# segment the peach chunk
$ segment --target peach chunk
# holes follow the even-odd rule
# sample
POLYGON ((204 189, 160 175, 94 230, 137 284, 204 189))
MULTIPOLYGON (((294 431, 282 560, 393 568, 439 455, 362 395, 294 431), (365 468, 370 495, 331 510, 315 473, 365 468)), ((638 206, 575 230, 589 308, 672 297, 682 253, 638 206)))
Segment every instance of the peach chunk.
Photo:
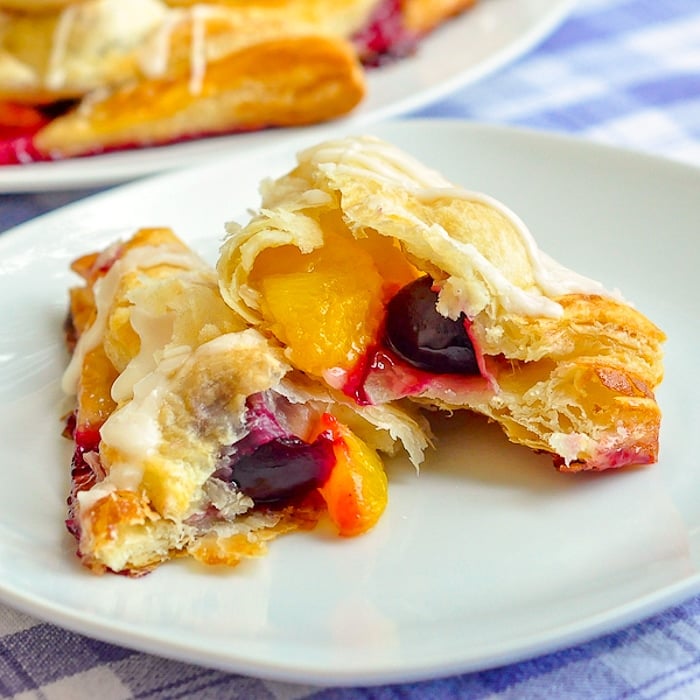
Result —
POLYGON ((325 233, 323 247, 305 254, 290 246, 266 250, 257 258, 252 277, 262 296, 263 313, 271 324, 271 330, 289 349, 291 361, 301 370, 320 377, 332 369, 350 370, 377 339, 384 315, 385 302, 397 288, 414 277, 416 273, 387 242, 370 237, 358 240, 335 234, 325 233))
POLYGON ((336 459, 336 463, 328 479, 318 490, 325 501, 329 515, 341 536, 353 536, 361 534, 372 528, 378 521, 385 509, 388 498, 388 481, 382 463, 377 453, 332 416, 328 414, 323 414, 318 433, 329 432, 333 435, 333 447, 336 459))

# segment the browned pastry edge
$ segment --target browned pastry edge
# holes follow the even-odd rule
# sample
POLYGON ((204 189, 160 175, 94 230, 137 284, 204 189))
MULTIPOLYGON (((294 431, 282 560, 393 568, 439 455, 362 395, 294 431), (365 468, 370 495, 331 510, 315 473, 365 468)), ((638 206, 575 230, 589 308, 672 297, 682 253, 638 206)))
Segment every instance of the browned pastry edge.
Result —
POLYGON ((71 5, 78 4, 87 0, 0 0, 0 11, 8 11, 22 13, 38 13, 53 12, 61 10, 71 5))
POLYGON ((421 34, 431 31, 444 22, 460 13, 475 4, 477 0, 402 0, 402 6, 406 28, 421 34))
POLYGON ((365 92, 363 72, 350 47, 343 41, 321 36, 300 36, 252 45, 209 65, 196 92, 191 91, 189 75, 141 81, 120 88, 86 108, 79 106, 40 130, 35 137, 35 147, 41 154, 55 158, 81 155, 134 145, 154 145, 192 137, 256 129, 273 126, 297 126, 325 121, 345 114, 360 102, 365 92))

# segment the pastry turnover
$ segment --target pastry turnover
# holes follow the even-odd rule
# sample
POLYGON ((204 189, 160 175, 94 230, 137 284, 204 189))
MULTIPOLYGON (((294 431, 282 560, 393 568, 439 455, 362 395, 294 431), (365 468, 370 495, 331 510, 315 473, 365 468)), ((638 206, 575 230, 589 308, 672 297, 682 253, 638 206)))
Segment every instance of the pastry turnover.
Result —
POLYGON ((367 91, 361 63, 372 64, 413 51, 421 36, 471 4, 474 0, 340 0, 331 4, 320 0, 224 0, 205 2, 186 0, 36 0, 32 2, 0 1, 0 165, 94 154, 111 150, 154 145, 224 133, 314 124, 346 115, 356 107, 367 91))
POLYGON ((160 144, 202 136, 264 128, 306 125, 338 117, 351 111, 365 95, 364 72, 350 43, 305 23, 288 22, 222 6, 199 4, 189 8, 169 8, 159 0, 88 0, 51 14, 0 16, 0 98, 6 105, 33 106, 37 125, 5 144, 0 157, 5 162, 62 158, 136 146, 160 144))
POLYGON ((458 187, 391 145, 362 137, 326 142, 299 154, 295 170, 263 185, 261 210, 244 226, 230 223, 218 266, 223 297, 256 328, 283 343, 287 360, 295 367, 345 393, 360 405, 383 405, 407 397, 427 406, 446 410, 469 409, 483 414, 500 424, 511 441, 551 454, 556 466, 564 471, 599 470, 657 460, 660 412, 653 392, 662 378, 662 331, 639 311, 597 283, 561 266, 540 250, 522 220, 494 198, 458 187))
POLYGON ((85 281, 71 290, 66 336, 73 355, 62 380, 65 392, 75 396, 76 406, 68 420, 66 433, 75 443, 67 525, 78 541, 78 552, 84 564, 95 572, 110 571, 138 575, 173 557, 187 555, 207 564, 236 564, 240 559, 264 553, 266 541, 290 530, 313 527, 325 513, 341 535, 354 536, 371 528, 381 515, 387 500, 387 482, 377 450, 391 454, 401 440, 417 465, 427 441, 421 422, 404 411, 388 407, 360 407, 292 370, 280 350, 247 324, 221 300, 214 270, 199 259, 168 229, 143 229, 128 240, 74 261, 73 268, 85 281))

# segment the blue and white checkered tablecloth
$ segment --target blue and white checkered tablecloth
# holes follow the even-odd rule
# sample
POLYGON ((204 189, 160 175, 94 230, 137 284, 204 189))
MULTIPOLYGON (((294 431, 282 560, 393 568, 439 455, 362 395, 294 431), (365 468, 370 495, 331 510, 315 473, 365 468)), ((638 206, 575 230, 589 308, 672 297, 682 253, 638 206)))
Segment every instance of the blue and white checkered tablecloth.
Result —
POLYGON ((618 146, 638 149, 700 165, 700 2, 694 0, 581 0, 577 9, 561 27, 534 51, 505 70, 420 111, 417 115, 436 118, 458 116, 475 121, 516 125, 542 130, 570 133, 618 146))
MULTIPOLYGON (((695 700, 700 698, 700 597, 695 597, 647 620, 572 648, 501 668, 425 682, 372 688, 320 688, 296 686, 224 673, 164 659, 86 638, 0 605, 0 698, 66 700, 99 697, 103 700, 181 698, 228 698, 286 700, 387 700, 417 698, 604 700, 695 700)), ((417 116, 437 118, 462 117, 475 121, 506 124, 580 135, 601 142, 647 151, 700 165, 700 0, 583 0, 564 23, 538 47, 508 67, 417 112, 417 116)), ((11 198, 18 221, 33 207, 36 214, 61 200, 61 195, 45 194, 11 198)))

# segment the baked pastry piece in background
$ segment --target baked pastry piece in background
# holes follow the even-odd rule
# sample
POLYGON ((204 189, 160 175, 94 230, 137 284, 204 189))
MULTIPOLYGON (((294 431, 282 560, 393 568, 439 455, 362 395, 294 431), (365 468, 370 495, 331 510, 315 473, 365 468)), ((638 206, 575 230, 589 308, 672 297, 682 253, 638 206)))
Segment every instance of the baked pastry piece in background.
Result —
POLYGON ((371 528, 381 516, 387 500, 387 481, 378 452, 393 453, 402 442, 417 465, 428 441, 420 418, 393 407, 361 407, 292 370, 279 350, 244 322, 220 297, 215 273, 168 229, 143 229, 128 240, 76 260, 72 268, 82 276, 85 284, 72 288, 65 334, 73 356, 63 378, 63 388, 77 400, 68 420, 66 433, 74 442, 67 527, 78 540, 78 553, 85 565, 96 572, 110 571, 138 575, 173 557, 188 555, 204 563, 234 565, 242 558, 263 554, 266 541, 290 530, 313 527, 325 513, 341 535, 354 536, 371 528))
POLYGON ((48 0, 20 3, 15 0, 0 0, 0 165, 73 157, 235 132, 315 124, 349 114, 367 93, 362 63, 369 65, 413 52, 420 38, 450 17, 471 5, 474 0, 340 0, 331 4, 320 0, 223 0, 208 2, 185 0, 82 0, 75 2, 48 0))
POLYGON ((59 12, 39 15, 6 15, 0 18, 0 100, 7 104, 35 108, 37 127, 6 143, 0 152, 3 163, 71 157, 136 146, 156 145, 203 136, 266 128, 314 124, 348 114, 365 95, 364 73, 351 44, 305 23, 285 21, 221 6, 200 4, 184 9, 169 8, 159 0, 87 0, 59 12))
POLYGON ((245 225, 230 223, 218 266, 223 296, 239 314, 286 346, 285 356, 293 366, 354 398, 360 405, 383 405, 407 397, 435 409, 472 409, 499 423, 512 441, 549 454, 562 471, 596 470, 655 462, 658 454, 660 411, 653 392, 662 378, 662 331, 639 311, 597 283, 561 266, 540 250, 523 222, 505 206, 489 196, 460 188, 391 145, 372 138, 356 137, 327 142, 300 153, 296 169, 263 185, 261 210, 245 225))

